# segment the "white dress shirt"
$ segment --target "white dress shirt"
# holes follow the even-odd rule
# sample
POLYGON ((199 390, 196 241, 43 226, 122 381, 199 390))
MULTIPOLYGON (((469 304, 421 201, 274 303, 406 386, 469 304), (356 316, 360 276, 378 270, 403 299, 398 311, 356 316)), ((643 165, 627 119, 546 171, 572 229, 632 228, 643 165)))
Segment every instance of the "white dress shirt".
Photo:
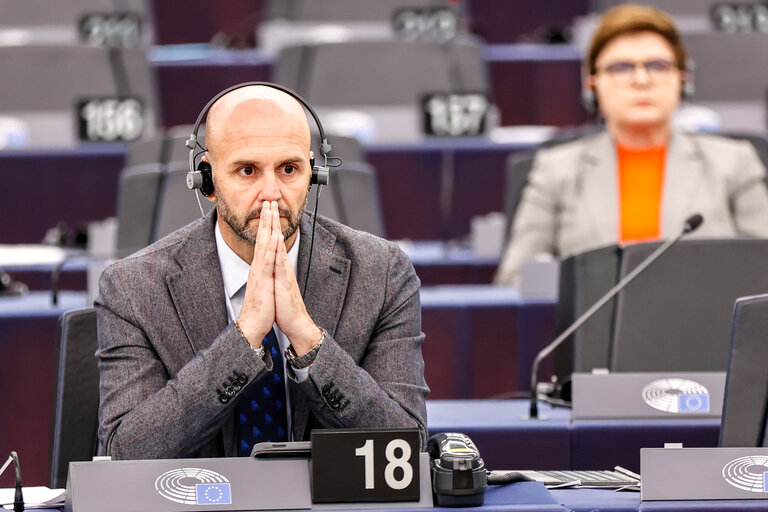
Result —
MULTIPOLYGON (((233 322, 239 317, 242 307, 247 282, 250 269, 250 265, 238 256, 227 244, 223 238, 218 222, 215 224, 215 236, 222 277, 223 281, 229 322, 233 322)), ((287 361, 283 355, 284 373, 286 377, 285 382, 286 389, 287 421, 288 432, 292 433, 290 398, 288 387, 288 378, 293 378, 285 366, 287 361)), ((286 255, 295 272, 298 260, 298 250, 301 236, 299 230, 296 231, 297 236, 293 245, 286 255)), ((290 341, 275 322, 273 326, 281 353, 290 345, 290 341)), ((295 369, 291 368, 291 372, 295 375, 295 380, 302 383, 308 376, 309 368, 295 369)))

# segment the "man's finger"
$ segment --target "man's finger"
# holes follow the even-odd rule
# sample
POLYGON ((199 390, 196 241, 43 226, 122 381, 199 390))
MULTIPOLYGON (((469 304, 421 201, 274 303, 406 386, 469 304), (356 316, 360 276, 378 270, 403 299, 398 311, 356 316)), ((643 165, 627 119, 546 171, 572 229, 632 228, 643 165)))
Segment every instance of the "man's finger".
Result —
POLYGON ((269 216, 271 210, 268 201, 264 201, 262 204, 259 221, 256 240, 254 248, 254 259, 263 257, 266 252, 272 230, 271 222, 268 222, 270 215, 269 216))
POLYGON ((280 228, 280 221, 279 214, 277 210, 276 203, 273 202, 275 206, 268 209, 262 218, 262 221, 270 226, 271 233, 268 246, 267 246, 264 259, 265 267, 265 271, 272 275, 274 272, 275 257, 277 252, 277 248, 282 235, 280 228))

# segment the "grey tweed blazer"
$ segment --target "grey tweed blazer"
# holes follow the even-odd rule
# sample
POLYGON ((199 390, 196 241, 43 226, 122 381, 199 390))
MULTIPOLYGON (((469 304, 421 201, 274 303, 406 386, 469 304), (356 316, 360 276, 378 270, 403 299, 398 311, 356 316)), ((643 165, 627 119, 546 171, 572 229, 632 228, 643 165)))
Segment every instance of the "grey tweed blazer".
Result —
MULTIPOLYGON (((215 211, 106 269, 100 281, 100 294, 95 303, 98 319, 100 390, 99 429, 100 452, 121 459, 235 456, 237 452, 234 408, 243 389, 272 369, 272 359, 259 360, 227 317, 223 285, 214 236, 215 211)), ((395 244, 355 230, 318 216, 309 280, 304 295, 310 317, 329 334, 303 382, 289 385, 294 439, 308 439, 311 428, 352 427, 418 427, 426 446, 426 397, 428 390, 424 378, 419 283, 411 263, 395 244)), ((308 264, 311 230, 308 214, 301 223, 302 240, 298 261, 298 282, 303 286, 308 264)))

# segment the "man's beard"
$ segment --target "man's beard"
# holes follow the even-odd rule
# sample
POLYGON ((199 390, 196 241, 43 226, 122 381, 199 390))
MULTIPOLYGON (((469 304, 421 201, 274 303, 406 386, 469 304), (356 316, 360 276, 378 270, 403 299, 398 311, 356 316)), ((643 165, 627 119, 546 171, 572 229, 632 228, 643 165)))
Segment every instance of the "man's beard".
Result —
MULTIPOLYGON (((254 219, 260 219, 260 214, 261 208, 252 211, 243 219, 239 219, 229 206, 227 202, 219 195, 217 198, 217 208, 218 214, 231 228, 240 238, 254 245, 257 238, 258 226, 250 227, 250 221, 254 219)), ((278 207, 281 218, 286 218, 288 222, 288 226, 283 231, 284 240, 288 239, 298 230, 301 218, 305 208, 305 204, 294 214, 289 210, 282 207, 278 207)))

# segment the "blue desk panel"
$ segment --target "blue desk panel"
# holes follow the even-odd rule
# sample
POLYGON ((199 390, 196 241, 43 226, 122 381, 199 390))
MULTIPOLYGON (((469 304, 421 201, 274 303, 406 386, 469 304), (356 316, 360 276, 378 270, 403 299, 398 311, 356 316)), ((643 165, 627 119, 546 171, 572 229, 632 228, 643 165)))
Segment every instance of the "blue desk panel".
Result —
POLYGON ((541 414, 546 414, 551 419, 544 421, 531 421, 523 418, 527 413, 528 401, 512 400, 430 400, 427 405, 429 433, 433 434, 444 432, 461 432, 467 434, 476 445, 488 468, 494 470, 521 469, 557 469, 570 468, 570 411, 566 409, 553 409, 546 405, 541 405, 541 414))
POLYGON ((572 425, 572 459, 573 469, 611 469, 618 464, 632 471, 640 473, 640 448, 645 447, 663 448, 665 443, 682 443, 686 447, 710 447, 717 446, 719 434, 720 419, 686 419, 672 420, 668 419, 648 420, 575 420, 572 425), (596 450, 597 445, 602 449, 596 450))
POLYGON ((745 500, 681 501, 650 501, 640 502, 640 492, 615 492, 610 490, 590 489, 566 489, 562 490, 550 490, 551 495, 566 508, 575 512, 626 512, 649 511, 665 512, 724 511, 768 511, 768 500, 745 500))

